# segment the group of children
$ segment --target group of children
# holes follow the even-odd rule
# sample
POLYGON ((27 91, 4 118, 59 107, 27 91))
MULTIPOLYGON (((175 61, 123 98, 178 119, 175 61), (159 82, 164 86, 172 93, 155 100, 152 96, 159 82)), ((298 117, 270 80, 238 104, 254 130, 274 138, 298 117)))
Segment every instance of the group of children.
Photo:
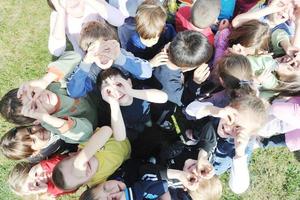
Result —
POLYGON ((82 186, 88 186, 79 199, 86 200, 114 199, 121 200, 141 199, 216 200, 221 198, 223 188, 218 176, 230 170, 229 186, 234 193, 240 194, 246 191, 250 182, 248 166, 253 151, 257 148, 265 148, 273 146, 286 146, 292 151, 300 150, 300 106, 300 1, 296 0, 165 0, 46 0, 52 10, 50 18, 50 30, 48 46, 50 53, 58 58, 48 65, 46 74, 37 80, 31 80, 6 93, 0 101, 0 109, 2 117, 17 126, 3 135, 0 142, 0 150, 8 159, 21 160, 9 173, 8 183, 12 191, 24 198, 50 199, 58 196, 75 192, 82 186), (72 44, 74 51, 66 51, 67 40, 72 44))

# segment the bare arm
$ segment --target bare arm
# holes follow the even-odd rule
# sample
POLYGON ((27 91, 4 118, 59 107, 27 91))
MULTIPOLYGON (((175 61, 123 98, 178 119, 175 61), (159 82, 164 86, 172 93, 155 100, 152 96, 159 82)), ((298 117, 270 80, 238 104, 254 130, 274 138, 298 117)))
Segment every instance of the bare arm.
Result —
POLYGON ((130 90, 129 91, 129 95, 133 96, 132 97, 144 100, 155 103, 165 103, 168 99, 168 95, 164 92, 160 90, 154 89, 146 89, 140 90, 132 89, 130 90))
POLYGON ((96 130, 96 131, 89 140, 86 145, 80 152, 76 157, 74 162, 74 166, 79 169, 83 169, 85 165, 94 155, 98 150, 102 148, 112 135, 112 130, 111 128, 107 126, 104 126, 99 129, 96 130))
POLYGON ((256 11, 243 13, 235 17, 232 22, 232 26, 235 28, 240 26, 244 23, 251 20, 257 20, 263 17, 280 11, 284 9, 286 4, 281 0, 273 0, 273 1, 271 4, 264 8, 260 9, 256 11))
POLYGON ((124 16, 120 10, 114 7, 109 4, 104 0, 85 0, 86 4, 87 3, 97 11, 100 15, 102 17, 109 23, 114 26, 120 26, 123 24, 126 17, 124 16))

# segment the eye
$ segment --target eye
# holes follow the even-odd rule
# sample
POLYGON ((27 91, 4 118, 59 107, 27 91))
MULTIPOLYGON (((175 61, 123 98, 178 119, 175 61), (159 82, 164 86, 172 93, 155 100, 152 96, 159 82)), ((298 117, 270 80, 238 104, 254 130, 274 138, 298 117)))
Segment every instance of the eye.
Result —
POLYGON ((120 87, 124 86, 120 83, 117 83, 116 86, 120 87))
POLYGON ((35 187, 39 187, 41 185, 37 182, 35 182, 34 185, 35 187))

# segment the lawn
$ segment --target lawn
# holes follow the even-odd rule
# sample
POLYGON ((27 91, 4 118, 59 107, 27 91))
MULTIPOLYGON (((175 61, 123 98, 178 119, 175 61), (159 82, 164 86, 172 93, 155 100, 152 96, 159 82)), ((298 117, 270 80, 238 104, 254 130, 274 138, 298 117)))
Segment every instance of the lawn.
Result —
MULTIPOLYGON (((45 71, 47 64, 51 61, 52 57, 48 52, 47 47, 49 27, 49 20, 50 10, 45 1, 37 0, 2 0, 0 3, 0 90, 0 97, 10 89, 17 87, 24 81, 34 79, 40 77, 45 71)), ((240 199, 251 200, 300 200, 300 164, 288 150, 284 148, 275 149, 261 150, 255 152, 250 164, 251 176, 251 186, 247 192, 240 196, 234 195, 229 189, 226 183, 228 180, 228 175, 222 176, 224 188, 223 200, 236 200, 240 199)), ((6 183, 7 174, 15 163, 1 156, 0 157, 0 199, 6 200, 19 199, 15 195, 11 193, 6 183)), ((0 119, 0 136, 13 126, 12 125, 0 119)), ((76 195, 68 196, 60 199, 78 199, 76 195)))

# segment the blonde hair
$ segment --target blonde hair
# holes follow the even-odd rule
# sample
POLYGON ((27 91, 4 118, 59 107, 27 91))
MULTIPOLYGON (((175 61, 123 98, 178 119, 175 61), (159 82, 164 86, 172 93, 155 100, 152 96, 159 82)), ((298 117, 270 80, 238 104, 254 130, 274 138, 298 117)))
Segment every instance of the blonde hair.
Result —
POLYGON ((22 188, 24 185, 31 169, 31 168, 35 165, 30 163, 24 162, 19 162, 21 163, 17 163, 11 171, 10 171, 7 182, 8 182, 9 188, 17 195, 21 197, 26 200, 47 200, 56 199, 47 193, 33 194, 25 194, 22 192, 22 188))
POLYGON ((136 21, 136 30, 142 39, 151 39, 161 35, 160 34, 163 32, 166 22, 167 16, 167 14, 165 10, 164 7, 155 0, 146 0, 138 7, 135 19, 136 21))
POLYGON ((199 187, 194 191, 188 191, 189 195, 191 196, 193 200, 217 200, 221 198, 222 192, 222 184, 219 178, 215 175, 210 179, 201 179, 199 183, 199 187))
POLYGON ((255 121, 257 125, 257 129, 261 128, 266 121, 268 115, 266 109, 267 111, 267 102, 266 102, 259 98, 253 95, 244 95, 242 96, 237 98, 232 101, 231 100, 230 106, 238 110, 239 111, 243 111, 248 110, 254 113, 255 115, 255 121))
POLYGON ((255 50, 255 55, 257 55, 261 54, 261 52, 269 51, 270 31, 270 30, 268 25, 257 20, 251 20, 244 23, 240 26, 232 30, 228 38, 228 43, 230 47, 234 45, 235 44, 239 44, 243 46, 244 47, 253 47, 255 50))

